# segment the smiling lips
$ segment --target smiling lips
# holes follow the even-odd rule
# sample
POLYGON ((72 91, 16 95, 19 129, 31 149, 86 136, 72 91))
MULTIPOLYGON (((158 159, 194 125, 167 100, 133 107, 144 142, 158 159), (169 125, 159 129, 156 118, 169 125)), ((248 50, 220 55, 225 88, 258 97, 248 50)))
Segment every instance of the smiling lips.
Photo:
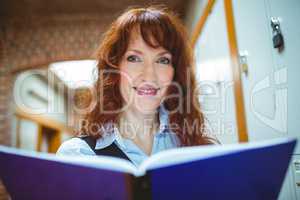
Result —
POLYGON ((160 88, 156 88, 151 85, 143 85, 142 87, 136 88, 138 87, 133 87, 137 92, 138 95, 147 96, 155 96, 157 93, 159 89, 160 88))

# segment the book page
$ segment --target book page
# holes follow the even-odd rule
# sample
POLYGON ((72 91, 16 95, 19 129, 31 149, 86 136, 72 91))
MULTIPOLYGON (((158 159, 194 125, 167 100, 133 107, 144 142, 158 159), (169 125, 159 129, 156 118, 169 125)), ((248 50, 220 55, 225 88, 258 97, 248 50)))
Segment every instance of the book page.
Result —
POLYGON ((136 168, 132 163, 126 160, 118 158, 105 156, 66 156, 62 155, 58 156, 53 154, 43 153, 38 152, 19 149, 3 146, 0 145, 0 156, 2 153, 6 154, 15 155, 23 157, 33 158, 37 159, 48 160, 56 162, 60 162, 64 163, 77 165, 82 166, 91 167, 99 169, 102 169, 126 173, 135 174, 137 169, 136 168))
POLYGON ((145 174, 147 170, 155 169, 185 163, 217 156, 225 155, 230 153, 243 151, 243 150, 259 148, 276 145, 279 144, 289 142, 294 139, 286 138, 278 138, 280 139, 275 139, 264 141, 249 143, 236 144, 218 145, 210 145, 190 147, 183 147, 175 149, 166 150, 158 153, 151 156, 141 164, 138 168, 129 161, 122 159, 113 157, 103 156, 58 156, 53 154, 41 153, 33 151, 22 150, 4 146, 0 146, 0 157, 2 153, 6 154, 17 155, 23 157, 27 157, 39 159, 43 159, 58 162, 96 168, 101 169, 114 171, 132 174, 136 176, 141 176, 145 174))
POLYGON ((249 149, 262 148, 262 147, 273 146, 280 144, 289 142, 293 140, 292 138, 280 138, 276 139, 249 143, 232 144, 220 145, 209 145, 190 147, 182 147, 180 148, 167 150, 156 154, 150 157, 140 165, 136 174, 139 175, 143 175, 148 170, 166 167, 168 166, 180 164, 189 162, 208 158, 218 156, 225 155, 229 153, 238 152, 249 149))

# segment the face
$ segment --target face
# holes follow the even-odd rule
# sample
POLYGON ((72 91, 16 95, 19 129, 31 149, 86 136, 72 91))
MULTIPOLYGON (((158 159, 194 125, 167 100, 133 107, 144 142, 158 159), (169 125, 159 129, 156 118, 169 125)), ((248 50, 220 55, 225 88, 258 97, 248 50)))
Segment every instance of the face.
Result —
POLYGON ((153 48, 147 45, 142 38, 140 34, 131 34, 129 45, 120 63, 121 78, 120 79, 120 88, 122 96, 125 101, 125 106, 135 109, 145 114, 153 113, 158 108, 166 94, 167 89, 173 79, 174 73, 174 69, 172 65, 172 55, 168 51, 161 47, 153 48))

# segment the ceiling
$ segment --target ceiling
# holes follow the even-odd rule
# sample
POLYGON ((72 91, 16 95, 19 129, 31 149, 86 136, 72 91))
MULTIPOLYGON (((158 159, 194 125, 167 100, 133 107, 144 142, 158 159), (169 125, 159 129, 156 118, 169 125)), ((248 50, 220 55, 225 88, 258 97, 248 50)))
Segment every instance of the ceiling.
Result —
POLYGON ((163 4, 170 8, 178 13, 181 18, 185 17, 186 10, 190 1, 191 0, 158 0, 154 1, 140 0, 0 0, 0 18, 4 19, 15 18, 22 18, 39 16, 42 17, 48 16, 67 15, 91 15, 102 16, 107 19, 107 18, 114 17, 119 14, 123 11, 129 6, 143 6, 152 4, 163 4))

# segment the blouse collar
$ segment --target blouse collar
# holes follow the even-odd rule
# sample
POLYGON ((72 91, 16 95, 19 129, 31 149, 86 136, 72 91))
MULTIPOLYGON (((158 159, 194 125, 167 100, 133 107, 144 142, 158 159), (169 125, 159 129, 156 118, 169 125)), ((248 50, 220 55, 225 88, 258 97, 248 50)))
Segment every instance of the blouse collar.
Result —
MULTIPOLYGON (((95 149, 102 149, 109 146, 110 145, 115 141, 116 141, 118 145, 125 149, 126 147, 124 143, 123 139, 117 127, 116 127, 111 123, 106 123, 104 128, 105 132, 101 138, 97 139, 95 149)), ((155 134, 156 137, 158 137, 162 136, 167 133, 169 121, 168 111, 166 109, 163 104, 161 104, 158 109, 159 109, 159 118, 160 124, 158 133, 155 134)))

